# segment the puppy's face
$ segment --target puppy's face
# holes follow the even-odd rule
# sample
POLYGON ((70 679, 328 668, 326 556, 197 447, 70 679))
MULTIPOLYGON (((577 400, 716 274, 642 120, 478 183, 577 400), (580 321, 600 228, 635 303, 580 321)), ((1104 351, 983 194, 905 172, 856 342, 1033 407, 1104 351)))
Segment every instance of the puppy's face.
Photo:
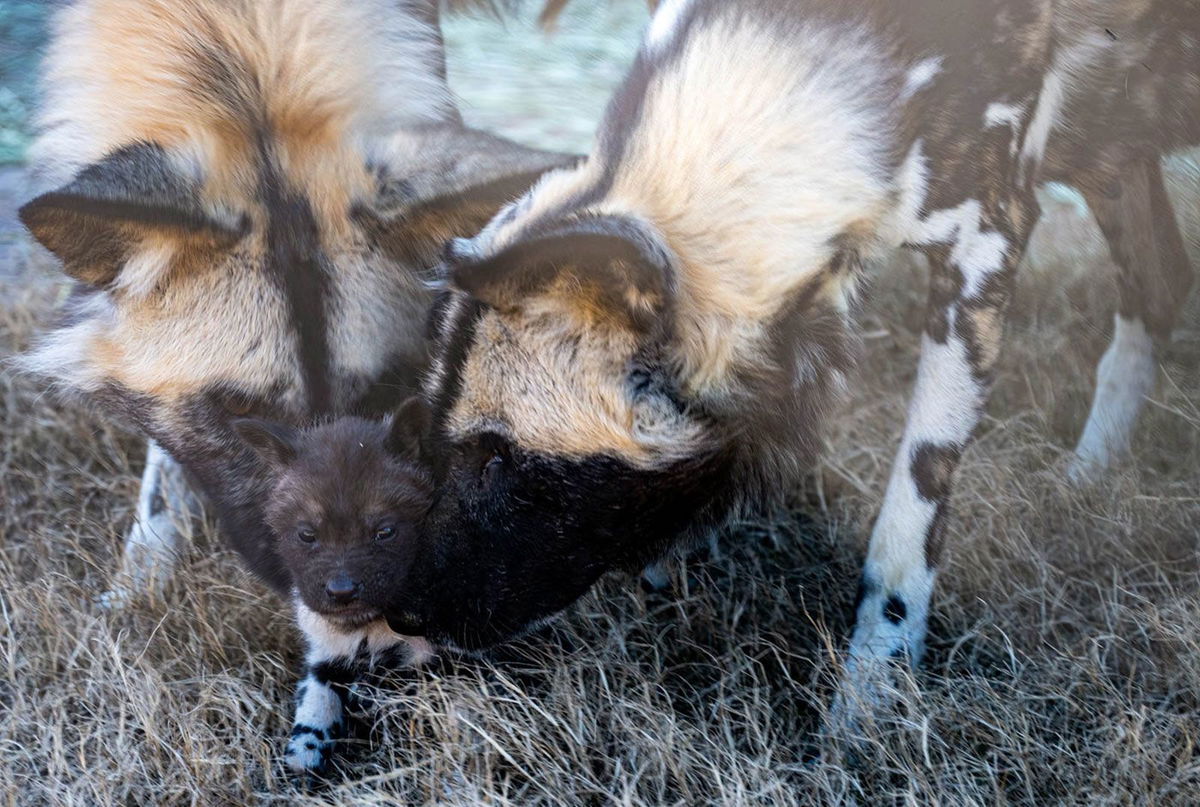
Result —
POLYGON ((404 583, 413 559, 415 525, 429 507, 433 487, 427 474, 411 460, 415 451, 407 436, 413 427, 412 412, 421 410, 406 407, 389 422, 346 417, 302 431, 257 420, 240 420, 235 428, 276 473, 276 481, 266 506, 267 520, 278 541, 277 549, 293 582, 295 593, 305 605, 336 626, 350 631, 380 618, 382 608, 397 597, 396 588, 404 583))

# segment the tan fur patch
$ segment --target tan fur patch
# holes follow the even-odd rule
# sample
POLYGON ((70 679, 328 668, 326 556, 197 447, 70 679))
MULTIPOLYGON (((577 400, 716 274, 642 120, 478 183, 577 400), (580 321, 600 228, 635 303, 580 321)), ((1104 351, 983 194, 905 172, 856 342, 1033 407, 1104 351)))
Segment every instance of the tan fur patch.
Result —
MULTIPOLYGON (((683 55, 648 88, 644 118, 629 136, 629 145, 608 198, 594 207, 598 212, 632 215, 652 221, 678 258, 681 273, 677 306, 686 392, 719 396, 728 392, 737 369, 760 361, 765 326, 795 291, 824 269, 835 252, 834 239, 849 232, 871 233, 883 216, 892 192, 878 133, 889 126, 888 101, 870 94, 890 69, 878 55, 883 49, 858 30, 818 33, 802 39, 809 43, 838 42, 819 53, 784 47, 774 35, 749 23, 720 20, 690 34, 683 55), (815 66, 824 63, 819 80, 812 79, 815 66)), ((831 304, 843 311, 854 284, 849 277, 825 285, 831 304)), ((560 198, 564 191, 547 181, 546 191, 560 198)), ((533 205, 544 205, 539 187, 533 205)))
MULTIPOLYGON (((416 342, 425 295, 416 277, 371 247, 348 214, 356 204, 374 204, 378 190, 371 163, 378 159, 407 172, 420 166, 420 150, 436 136, 412 137, 401 162, 395 153, 396 132, 406 126, 435 124, 454 111, 431 59, 440 57, 431 18, 419 20, 385 0, 81 0, 61 10, 46 61, 44 122, 50 124, 31 154, 48 181, 64 183, 79 169, 130 143, 151 142, 163 147, 178 172, 198 181, 208 215, 223 222, 249 221, 249 233, 232 249, 220 249, 206 236, 129 229, 125 234, 136 246, 101 305, 93 302, 85 319, 46 338, 26 365, 87 392, 111 381, 169 404, 210 385, 226 383, 253 395, 273 391, 284 411, 302 406, 295 339, 281 292, 260 271, 267 259, 267 211, 261 188, 264 172, 271 172, 287 194, 304 199, 314 215, 322 249, 337 266, 329 281, 334 311, 328 335, 331 364, 342 377, 375 376, 398 346, 416 342)), ((410 239, 458 234, 462 217, 434 211, 410 239)))
POLYGON ((473 347, 462 371, 462 391, 447 422, 450 435, 460 437, 494 428, 506 434, 525 450, 576 458, 600 454, 615 455, 639 467, 650 467, 688 456, 700 435, 644 422, 631 400, 626 385, 626 365, 638 345, 630 333, 620 328, 599 327, 567 315, 553 298, 541 298, 519 312, 488 311, 478 323, 473 347))

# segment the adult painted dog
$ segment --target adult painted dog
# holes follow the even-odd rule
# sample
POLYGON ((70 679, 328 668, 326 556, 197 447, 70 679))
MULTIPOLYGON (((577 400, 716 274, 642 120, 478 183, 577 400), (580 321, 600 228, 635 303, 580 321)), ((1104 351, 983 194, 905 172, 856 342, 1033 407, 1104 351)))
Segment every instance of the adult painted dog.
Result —
POLYGON ((549 174, 473 238, 448 250, 445 292, 434 309, 434 361, 425 392, 433 416, 429 444, 439 493, 419 536, 407 585, 389 615, 396 630, 468 647, 484 646, 514 634, 572 602, 606 570, 651 562, 670 543, 717 528, 739 509, 793 489, 820 443, 820 418, 847 378, 855 343, 850 312, 864 261, 893 247, 910 246, 929 257, 932 282, 922 352, 909 417, 867 553, 843 696, 871 694, 893 658, 920 658, 955 469, 987 402, 1018 264, 1038 214, 1034 184, 1047 176, 1069 179, 1091 200, 1122 271, 1120 315, 1074 467, 1080 476, 1100 466, 1124 443, 1153 370, 1154 343, 1166 339, 1192 279, 1157 167, 1162 152, 1200 139, 1200 8, 1194 0, 887 2, 883 0, 669 0, 659 7, 633 69, 607 111, 593 154, 578 167, 549 174))
POLYGON ((251 568, 284 594, 291 587, 262 519, 267 470, 229 428, 230 419, 254 413, 298 425, 326 415, 385 412, 411 393, 426 362, 423 332, 430 296, 419 273, 435 261, 447 237, 473 232, 544 170, 566 160, 464 128, 446 87, 436 4, 427 0, 80 0, 60 10, 45 67, 45 103, 33 159, 49 191, 23 206, 20 218, 77 282, 62 321, 26 358, 25 365, 152 437, 135 530, 130 535, 124 568, 134 592, 161 581, 177 547, 176 521, 188 519, 189 480, 214 503, 222 528, 251 568))

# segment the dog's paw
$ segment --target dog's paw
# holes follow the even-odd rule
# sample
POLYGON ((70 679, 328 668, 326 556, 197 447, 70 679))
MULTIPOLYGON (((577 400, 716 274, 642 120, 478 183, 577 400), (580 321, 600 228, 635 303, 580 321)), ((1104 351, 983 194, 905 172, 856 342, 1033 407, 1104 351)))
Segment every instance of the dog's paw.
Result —
POLYGON ((116 612, 125 610, 135 599, 135 594, 126 586, 115 584, 112 588, 97 595, 93 601, 94 606, 101 611, 116 612))
POLYGON ((285 750, 284 759, 286 765, 294 774, 319 774, 325 771, 332 756, 334 740, 326 730, 297 724, 293 729, 285 750))

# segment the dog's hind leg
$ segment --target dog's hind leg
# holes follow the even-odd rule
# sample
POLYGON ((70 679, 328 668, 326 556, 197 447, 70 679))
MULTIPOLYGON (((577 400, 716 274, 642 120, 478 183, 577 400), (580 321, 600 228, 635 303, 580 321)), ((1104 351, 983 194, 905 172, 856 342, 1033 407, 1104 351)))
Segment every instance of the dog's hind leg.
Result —
POLYGON ((147 457, 139 494, 136 517, 126 536, 120 569, 111 589, 100 596, 99 603, 106 608, 120 608, 139 597, 160 595, 173 574, 185 541, 190 540, 195 524, 202 518, 203 512, 199 500, 189 486, 183 470, 160 445, 151 439, 147 448, 147 457))
POLYGON ((1092 406, 1069 469, 1070 478, 1077 482, 1087 481, 1106 468, 1115 457, 1128 452, 1131 434, 1145 398, 1153 388, 1157 373, 1156 354, 1168 340, 1192 283, 1192 272, 1178 225, 1164 185, 1158 157, 1153 155, 1127 163, 1105 182, 1081 182, 1081 189, 1108 243, 1113 260, 1118 265, 1120 300, 1112 341, 1099 363, 1092 406))

